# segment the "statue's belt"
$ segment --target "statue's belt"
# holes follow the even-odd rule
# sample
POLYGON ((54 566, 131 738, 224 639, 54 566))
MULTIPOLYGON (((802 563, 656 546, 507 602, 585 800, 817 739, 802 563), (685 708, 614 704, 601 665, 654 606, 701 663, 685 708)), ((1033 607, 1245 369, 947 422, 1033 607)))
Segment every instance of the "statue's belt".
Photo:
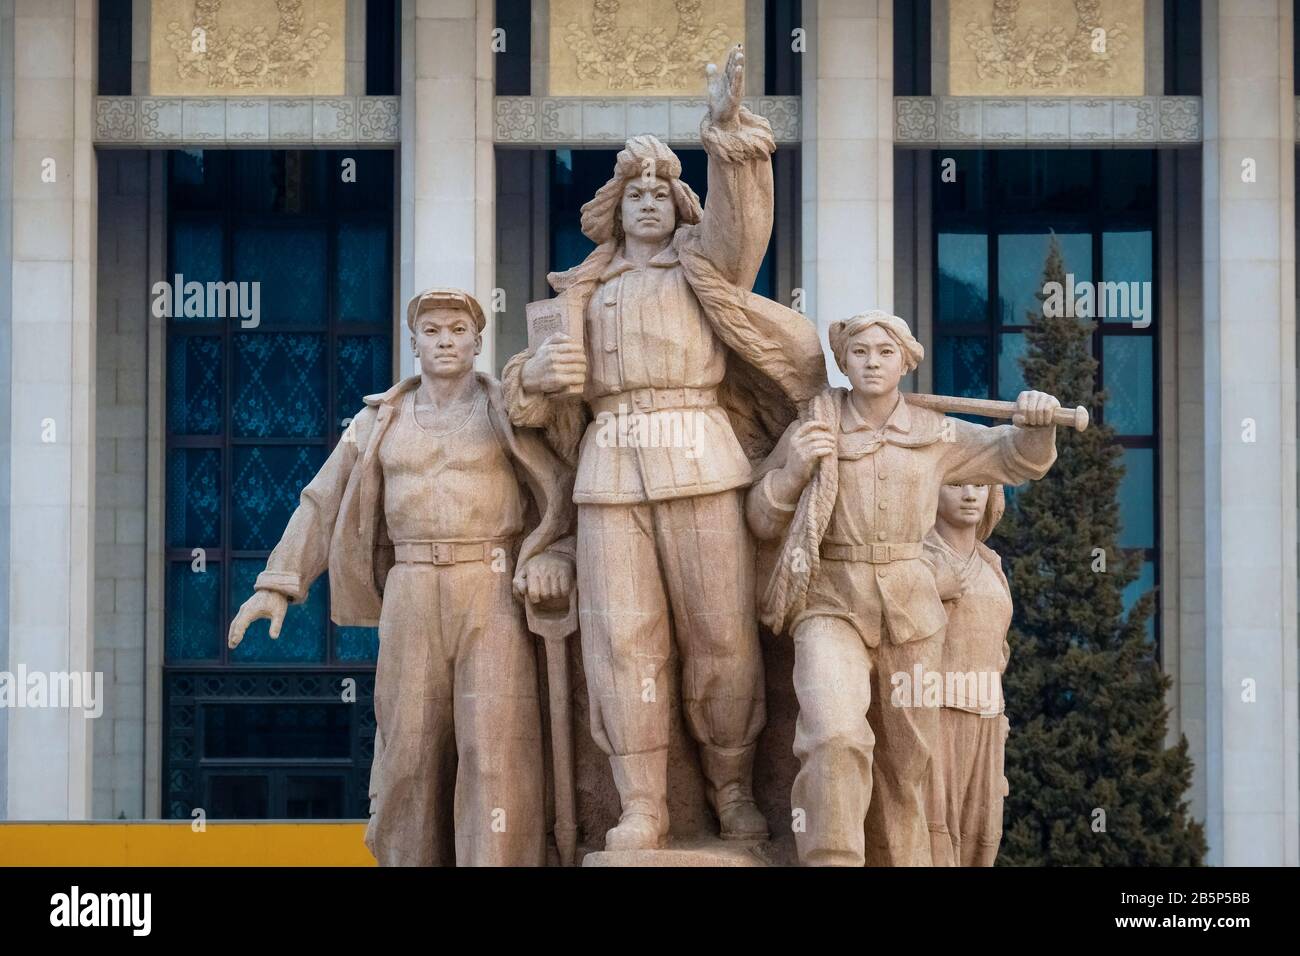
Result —
POLYGON ((868 545, 844 545, 823 542, 820 548, 820 554, 823 559, 876 564, 885 564, 905 560, 918 559, 922 553, 922 544, 918 542, 896 543, 884 543, 868 545))
POLYGON ((590 403, 593 414, 598 415, 605 413, 618 414, 646 413, 661 410, 710 407, 717 405, 717 387, 701 388, 683 387, 679 388, 640 388, 592 399, 590 403))
POLYGON ((500 548, 508 555, 513 547, 513 538, 497 538, 471 542, 420 541, 402 541, 394 543, 394 558, 399 563, 431 564, 441 566, 472 562, 491 562, 500 548))

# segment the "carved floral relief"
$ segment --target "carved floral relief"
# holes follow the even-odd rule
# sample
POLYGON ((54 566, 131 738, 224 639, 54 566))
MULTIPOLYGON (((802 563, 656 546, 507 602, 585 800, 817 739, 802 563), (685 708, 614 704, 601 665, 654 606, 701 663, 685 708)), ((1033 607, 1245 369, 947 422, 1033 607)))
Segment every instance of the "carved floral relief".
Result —
POLYGON ((345 0, 153 0, 150 23, 151 39, 150 92, 154 95, 341 95, 344 91, 344 28, 345 0))
POLYGON ((704 93, 704 66, 709 62, 723 62, 728 45, 745 41, 745 0, 550 0, 550 96, 602 95, 652 96, 661 95, 682 96, 704 93))
POLYGON ((1142 95, 1144 91, 1144 7, 1140 0, 950 0, 948 29, 949 43, 949 92, 953 95, 1002 95, 1012 92, 1022 95, 1142 95))

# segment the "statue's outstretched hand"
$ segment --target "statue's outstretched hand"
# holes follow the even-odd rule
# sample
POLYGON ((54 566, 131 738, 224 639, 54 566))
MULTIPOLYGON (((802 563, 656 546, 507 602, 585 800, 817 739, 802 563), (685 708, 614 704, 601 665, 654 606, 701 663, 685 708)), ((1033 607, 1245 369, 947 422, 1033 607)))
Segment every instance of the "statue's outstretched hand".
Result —
POLYGON ((1048 426, 1053 424, 1056 410, 1060 408, 1060 401, 1048 393, 1032 390, 1019 392, 1016 402, 1016 410, 1012 418, 1013 424, 1021 427, 1030 426, 1048 426))
POLYGON ((710 121, 713 126, 724 129, 736 128, 744 85, 744 54, 742 45, 738 44, 731 49, 723 71, 720 75, 716 65, 709 63, 706 68, 708 88, 708 104, 710 121))
POLYGON ((247 627, 257 620, 265 618, 270 620, 270 638, 278 639, 289 601, 287 597, 279 592, 267 590, 257 590, 240 607, 229 628, 228 639, 228 647, 234 650, 242 641, 247 627))

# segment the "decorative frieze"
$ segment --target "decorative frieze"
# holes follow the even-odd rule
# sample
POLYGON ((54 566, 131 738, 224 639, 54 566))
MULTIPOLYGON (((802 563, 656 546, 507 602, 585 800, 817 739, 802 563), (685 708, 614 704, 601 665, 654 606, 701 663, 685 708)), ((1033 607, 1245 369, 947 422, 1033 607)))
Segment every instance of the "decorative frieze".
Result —
POLYGON ((95 143, 104 146, 256 146, 329 146, 354 144, 393 145, 400 140, 400 102, 398 97, 138 97, 96 97, 95 143))
POLYGON ((894 139, 899 145, 923 147, 937 145, 992 146, 1110 145, 1114 146, 1177 145, 1200 142, 1202 135, 1201 104, 1200 97, 1172 96, 1114 97, 938 97, 895 97, 894 139))
MULTIPOLYGON (((495 98, 494 117, 494 140, 502 145, 616 145, 635 135, 652 134, 667 142, 682 144, 699 143, 698 128, 706 108, 704 99, 660 97, 639 99, 586 97, 549 97, 503 96, 495 98)), ((800 138, 800 98, 796 96, 765 96, 744 99, 744 103, 752 111, 769 119, 778 143, 798 143, 800 138)))

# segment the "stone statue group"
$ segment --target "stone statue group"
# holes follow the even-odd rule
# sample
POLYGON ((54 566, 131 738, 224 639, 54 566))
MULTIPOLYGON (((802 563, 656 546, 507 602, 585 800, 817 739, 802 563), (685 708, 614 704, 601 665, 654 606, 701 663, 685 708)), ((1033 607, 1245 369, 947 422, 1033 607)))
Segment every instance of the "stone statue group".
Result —
POLYGON ((768 123, 740 105, 744 53, 736 47, 721 73, 712 67, 701 138, 708 155, 708 204, 682 180, 679 158, 654 136, 635 136, 618 155, 613 176, 582 209, 582 230, 597 246, 579 266, 551 276, 559 314, 577 317, 505 364, 501 383, 473 371, 486 316, 470 294, 438 288, 414 297, 405 313, 420 373, 367 400, 313 481, 229 631, 233 648, 253 620, 269 617, 276 638, 287 607, 328 570, 333 620, 381 631, 374 700, 378 728, 366 843, 382 865, 540 865, 546 861, 547 801, 535 633, 548 638, 556 843, 562 862, 574 857, 573 774, 563 638, 579 631, 593 738, 608 759, 622 814, 602 842, 606 853, 657 851, 667 844, 670 702, 679 698, 722 840, 761 842, 770 836, 752 789, 756 744, 766 718, 759 624, 793 642, 797 772, 790 795, 798 861, 824 865, 992 865, 1001 835, 1006 732, 1000 686, 1012 603, 999 558, 982 543, 1003 513, 1002 485, 1041 478, 1055 460, 1055 423, 1065 420, 1055 397, 1029 390, 994 412, 1015 423, 991 428, 950 417, 898 390, 924 353, 903 319, 875 310, 830 325, 829 346, 852 388, 829 388, 815 326, 805 316, 750 292, 771 234, 773 137, 768 123))

